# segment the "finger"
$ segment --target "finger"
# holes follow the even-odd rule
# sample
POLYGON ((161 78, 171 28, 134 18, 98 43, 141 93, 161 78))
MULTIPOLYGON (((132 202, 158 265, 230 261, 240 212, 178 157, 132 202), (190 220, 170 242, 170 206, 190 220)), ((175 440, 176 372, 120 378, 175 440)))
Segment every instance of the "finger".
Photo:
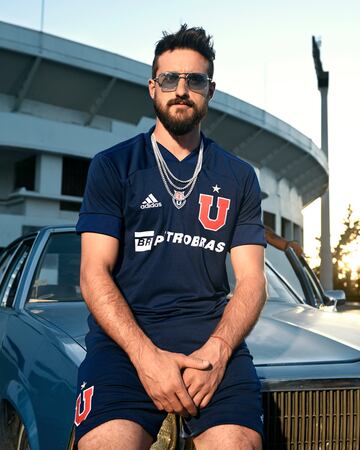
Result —
POLYGON ((182 390, 176 391, 176 394, 186 411, 192 416, 196 416, 198 412, 196 406, 191 397, 185 388, 184 386, 182 390))
POLYGON ((194 399, 194 396, 201 391, 202 386, 197 385, 196 383, 193 383, 187 387, 188 394, 189 394, 192 399, 194 399))
POLYGON ((184 417, 188 417, 189 415, 188 411, 186 410, 179 399, 175 393, 169 400, 173 408, 173 411, 178 414, 184 417))
POLYGON ((205 396, 202 400, 199 406, 200 409, 205 408, 209 403, 211 399, 213 394, 211 393, 210 393, 206 395, 205 396))
POLYGON ((166 398, 162 398, 161 401, 162 405, 163 403, 164 409, 165 411, 169 413, 173 413, 174 412, 173 408, 171 404, 166 398))
POLYGON ((187 389, 188 391, 188 389, 195 381, 194 377, 192 376, 187 376, 183 374, 183 376, 182 376, 184 384, 187 389))
POLYGON ((184 417, 188 417, 190 415, 187 411, 183 406, 177 396, 174 394, 169 398, 165 400, 164 398, 162 401, 165 406, 164 408, 166 412, 171 413, 175 413, 180 415, 184 417))
POLYGON ((198 358, 188 356, 181 354, 176 354, 176 358, 180 368, 185 368, 187 367, 200 370, 207 370, 212 368, 211 364, 209 361, 198 358))
POLYGON ((162 403, 158 401, 154 401, 154 403, 158 410, 162 411, 166 410, 165 409, 162 403))
POLYGON ((193 396, 192 397, 193 401, 198 408, 200 408, 201 407, 201 403, 205 396, 205 394, 203 392, 199 391, 193 396))

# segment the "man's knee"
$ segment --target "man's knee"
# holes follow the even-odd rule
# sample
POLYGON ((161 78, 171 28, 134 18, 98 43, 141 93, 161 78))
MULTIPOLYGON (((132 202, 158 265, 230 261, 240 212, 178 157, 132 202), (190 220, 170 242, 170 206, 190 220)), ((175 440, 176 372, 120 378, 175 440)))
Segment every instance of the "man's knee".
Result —
POLYGON ((210 428, 193 439, 197 450, 214 450, 220 448, 223 450, 262 450, 262 439, 259 433, 250 428, 238 425, 232 425, 221 425, 210 428))
POLYGON ((143 450, 148 449, 151 447, 153 440, 152 436, 140 425, 133 421, 121 419, 116 419, 104 423, 91 430, 80 439, 78 445, 78 450, 143 450))

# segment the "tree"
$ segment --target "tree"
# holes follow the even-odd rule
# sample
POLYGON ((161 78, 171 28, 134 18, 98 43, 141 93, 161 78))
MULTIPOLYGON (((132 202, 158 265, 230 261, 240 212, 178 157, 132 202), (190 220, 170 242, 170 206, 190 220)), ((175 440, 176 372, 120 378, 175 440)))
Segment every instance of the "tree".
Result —
MULTIPOLYGON (((343 221, 345 228, 343 232, 340 236, 339 240, 332 252, 333 262, 333 279, 334 289, 343 289, 346 293, 348 299, 358 298, 359 294, 359 287, 358 278, 352 276, 353 272, 353 269, 344 263, 344 259, 351 251, 351 244, 360 237, 360 219, 354 220, 353 217, 353 211, 349 203, 345 219, 343 221)), ((360 273, 360 269, 357 269, 357 273, 360 273)))

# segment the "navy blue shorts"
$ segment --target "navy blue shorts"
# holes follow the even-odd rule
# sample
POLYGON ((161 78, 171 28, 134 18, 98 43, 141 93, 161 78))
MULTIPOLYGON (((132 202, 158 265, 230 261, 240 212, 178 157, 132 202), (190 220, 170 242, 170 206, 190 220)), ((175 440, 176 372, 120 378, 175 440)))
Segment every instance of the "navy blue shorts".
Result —
MULTIPOLYGON (((79 369, 75 421, 75 443, 90 430, 110 420, 119 419, 125 419, 133 421, 139 424, 156 440, 158 432, 167 413, 158 410, 144 389, 133 366, 125 352, 113 341, 105 336, 100 345, 98 344, 89 349, 86 357, 79 369)), ((200 410, 198 416, 183 420, 184 432, 187 437, 197 435, 211 427, 223 424, 236 424, 248 427, 255 430, 263 436, 263 418, 260 385, 252 360, 252 358, 245 344, 237 349, 229 361, 223 379, 210 402, 206 407, 200 410)))

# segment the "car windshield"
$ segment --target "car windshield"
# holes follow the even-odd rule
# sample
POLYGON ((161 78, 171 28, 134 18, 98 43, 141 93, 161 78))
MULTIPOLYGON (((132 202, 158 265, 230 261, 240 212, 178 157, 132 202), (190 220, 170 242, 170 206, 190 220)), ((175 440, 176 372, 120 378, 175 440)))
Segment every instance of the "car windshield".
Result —
MULTIPOLYGON (((265 269, 267 284, 268 297, 267 301, 274 301, 279 302, 294 303, 298 304, 300 300, 296 295, 272 268, 270 265, 266 264, 265 269)), ((229 255, 226 262, 229 282, 231 292, 233 292, 235 285, 235 278, 233 270, 231 264, 229 255)))
POLYGON ((299 303, 299 300, 295 293, 284 283, 274 271, 273 269, 266 265, 266 273, 268 292, 268 301, 278 301, 294 303, 299 303))

